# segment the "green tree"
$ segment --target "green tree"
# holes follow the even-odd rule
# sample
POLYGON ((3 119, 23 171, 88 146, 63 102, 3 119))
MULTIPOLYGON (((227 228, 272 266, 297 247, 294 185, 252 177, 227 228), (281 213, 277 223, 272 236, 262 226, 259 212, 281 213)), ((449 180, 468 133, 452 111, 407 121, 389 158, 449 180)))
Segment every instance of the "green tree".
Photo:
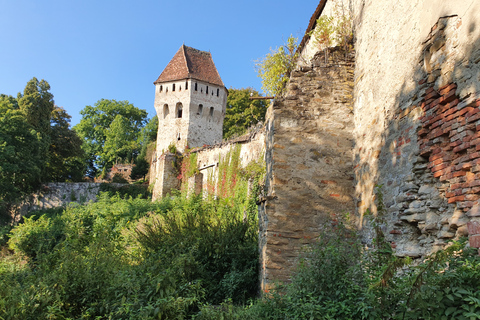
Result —
POLYGON ((81 122, 73 128, 83 140, 83 148, 87 156, 87 160, 89 167, 89 174, 92 175, 99 170, 104 170, 113 164, 117 156, 122 161, 131 160, 131 156, 138 154, 138 144, 134 142, 139 138, 140 131, 146 123, 147 113, 145 110, 137 108, 132 104, 127 101, 121 101, 101 99, 93 106, 87 106, 80 112, 82 116, 81 122), (113 152, 110 148, 118 145, 113 134, 118 134, 127 140, 122 141, 122 144, 127 146, 132 149, 126 151, 124 147, 123 153, 113 152), (116 119, 113 132, 108 133, 114 120, 116 119), (104 149, 108 134, 109 141, 107 145, 107 149, 104 149), (116 120, 117 116, 122 117, 116 120))
POLYGON ((19 94, 17 98, 20 109, 24 114, 28 123, 45 138, 49 136, 51 116, 54 108, 53 94, 49 93, 50 87, 47 81, 43 80, 39 81, 34 77, 26 85, 23 95, 19 94))
POLYGON ((250 127, 264 121, 267 105, 265 100, 249 100, 250 95, 257 96, 261 95, 255 90, 251 88, 234 89, 230 87, 227 101, 227 107, 223 127, 223 135, 224 139, 228 139, 236 135, 241 135, 250 127))
POLYGON ((84 152, 81 147, 82 141, 75 131, 70 129, 70 122, 71 116, 61 107, 55 106, 52 113, 50 138, 51 142, 49 150, 49 161, 47 165, 47 181, 81 181, 84 175, 86 166, 84 152))
POLYGON ((133 132, 133 128, 130 127, 127 119, 118 113, 110 125, 109 128, 106 132, 106 137, 102 153, 100 155, 108 165, 110 165, 124 161, 131 162, 134 157, 139 150, 139 146, 137 142, 138 132, 133 132))
POLYGON ((256 61, 255 68, 259 76, 262 80, 262 90, 268 95, 272 95, 277 96, 282 94, 284 90, 286 82, 288 81, 290 74, 294 67, 298 56, 296 50, 298 46, 298 39, 290 35, 285 44, 267 54, 264 58, 256 61))
POLYGON ((42 165, 44 156, 43 149, 43 144, 41 136, 26 120, 23 112, 19 109, 15 99, 9 96, 1 95, 0 98, 0 211, 7 209, 10 204, 18 199, 34 190, 40 185, 42 174, 42 165))

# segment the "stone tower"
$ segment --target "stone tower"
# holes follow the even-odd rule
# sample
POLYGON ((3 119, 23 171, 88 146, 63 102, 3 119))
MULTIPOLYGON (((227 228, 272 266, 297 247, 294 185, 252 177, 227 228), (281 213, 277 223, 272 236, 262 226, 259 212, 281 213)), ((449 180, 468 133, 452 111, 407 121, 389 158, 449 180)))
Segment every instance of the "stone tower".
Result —
POLYGON ((155 100, 154 104, 159 122, 157 137, 157 154, 161 154, 172 144, 176 146, 178 151, 183 152, 187 146, 191 148, 214 144, 222 141, 222 133, 228 92, 223 83, 214 64, 210 53, 182 45, 169 63, 155 82, 155 100))

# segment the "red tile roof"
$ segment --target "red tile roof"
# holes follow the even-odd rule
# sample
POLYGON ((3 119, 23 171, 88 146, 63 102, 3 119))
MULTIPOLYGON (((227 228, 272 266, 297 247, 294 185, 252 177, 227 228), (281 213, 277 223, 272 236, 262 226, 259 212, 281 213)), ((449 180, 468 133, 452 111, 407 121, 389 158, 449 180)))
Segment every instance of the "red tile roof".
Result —
POLYGON ((219 75, 212 58, 210 52, 201 51, 184 45, 182 45, 158 78, 153 84, 186 79, 193 79, 224 87, 224 85, 219 75))

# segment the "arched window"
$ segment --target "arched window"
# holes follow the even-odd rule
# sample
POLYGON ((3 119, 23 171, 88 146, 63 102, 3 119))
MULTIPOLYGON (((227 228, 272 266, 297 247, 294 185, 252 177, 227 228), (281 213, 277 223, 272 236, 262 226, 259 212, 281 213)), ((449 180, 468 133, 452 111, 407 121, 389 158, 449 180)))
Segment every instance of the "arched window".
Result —
POLYGON ((206 94, 208 94, 208 89, 209 89, 207 84, 206 89, 206 94))
POLYGON ((217 94, 216 94, 218 98, 219 94, 219 89, 217 87, 217 94))
POLYGON ((203 106, 201 103, 198 108, 197 116, 198 115, 200 115, 201 117, 203 110, 203 106))
POLYGON ((213 118, 214 108, 212 107, 211 106, 209 114, 210 118, 213 118))
POLYGON ((181 104, 180 102, 176 104, 176 118, 182 118, 183 108, 182 102, 181 104))
POLYGON ((194 90, 197 91, 197 83, 195 83, 195 87, 194 90))
POLYGON ((188 90, 188 81, 186 81, 185 84, 185 90, 188 90))
POLYGON ((175 91, 175 84, 173 84, 172 87, 172 91, 175 91))
POLYGON ((168 115, 169 113, 169 109, 168 104, 164 104, 163 109, 163 116, 164 120, 168 115))

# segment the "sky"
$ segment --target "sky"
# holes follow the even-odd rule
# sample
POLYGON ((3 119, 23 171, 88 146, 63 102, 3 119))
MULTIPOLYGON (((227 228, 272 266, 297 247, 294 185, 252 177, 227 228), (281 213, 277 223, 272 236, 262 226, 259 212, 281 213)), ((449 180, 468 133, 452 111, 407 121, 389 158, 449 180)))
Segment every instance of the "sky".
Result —
POLYGON ((87 105, 93 106, 99 99, 127 100, 136 107, 147 111, 149 118, 155 116, 154 101, 154 82, 174 55, 183 44, 204 51, 210 51, 215 64, 224 83, 227 88, 242 88, 251 87, 261 92, 261 82, 255 71, 255 61, 284 43, 291 34, 301 39, 319 0, 286 1, 282 0, 233 1, 219 0, 134 0, 0 0, 0 93, 16 96, 33 77, 44 79, 50 84, 56 105, 61 106, 72 116, 71 124, 75 126, 81 119, 80 111, 87 105))

